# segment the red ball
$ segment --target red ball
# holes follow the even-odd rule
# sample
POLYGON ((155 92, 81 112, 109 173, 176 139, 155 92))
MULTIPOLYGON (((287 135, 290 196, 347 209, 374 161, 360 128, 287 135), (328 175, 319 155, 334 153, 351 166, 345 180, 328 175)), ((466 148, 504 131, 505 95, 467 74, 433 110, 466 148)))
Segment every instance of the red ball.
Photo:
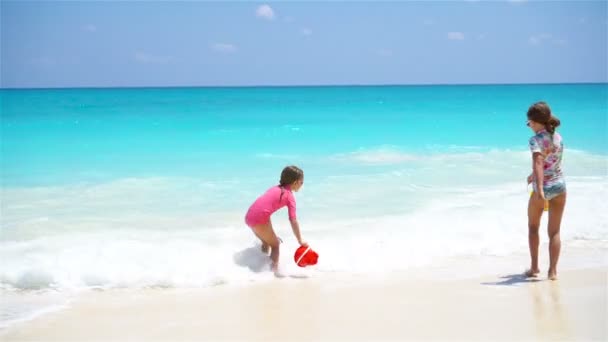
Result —
POLYGON ((308 246, 301 246, 297 248, 294 254, 294 260, 298 266, 302 267, 311 266, 317 264, 318 258, 318 254, 314 251, 308 246))

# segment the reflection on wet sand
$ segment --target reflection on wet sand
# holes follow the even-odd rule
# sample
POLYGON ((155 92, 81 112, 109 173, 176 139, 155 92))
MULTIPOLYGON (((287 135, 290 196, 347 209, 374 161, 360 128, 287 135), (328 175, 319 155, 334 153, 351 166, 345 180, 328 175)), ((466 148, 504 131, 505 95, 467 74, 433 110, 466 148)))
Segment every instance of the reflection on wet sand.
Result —
POLYGON ((559 281, 541 281, 528 284, 530 296, 533 307, 533 317, 535 321, 536 332, 539 339, 546 340, 564 339, 569 340, 575 339, 570 332, 569 321, 562 304, 560 285, 559 281))

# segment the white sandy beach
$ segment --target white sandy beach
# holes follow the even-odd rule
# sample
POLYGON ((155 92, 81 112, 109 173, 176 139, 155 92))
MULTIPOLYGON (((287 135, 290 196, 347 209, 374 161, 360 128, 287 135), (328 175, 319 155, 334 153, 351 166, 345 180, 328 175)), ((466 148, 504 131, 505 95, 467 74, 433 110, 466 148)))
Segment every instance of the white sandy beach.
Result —
POLYGON ((81 296, 66 309, 5 329, 0 336, 3 341, 38 340, 44 341, 93 340, 327 340, 499 340, 518 341, 529 340, 606 341, 608 337, 607 292, 607 274, 605 268, 571 269, 560 272, 558 281, 547 281, 543 275, 533 282, 515 274, 489 275, 484 277, 437 280, 416 272, 379 277, 359 277, 332 279, 328 276, 301 280, 285 279, 244 287, 220 286, 204 289, 175 290, 165 289, 97 291, 81 296))

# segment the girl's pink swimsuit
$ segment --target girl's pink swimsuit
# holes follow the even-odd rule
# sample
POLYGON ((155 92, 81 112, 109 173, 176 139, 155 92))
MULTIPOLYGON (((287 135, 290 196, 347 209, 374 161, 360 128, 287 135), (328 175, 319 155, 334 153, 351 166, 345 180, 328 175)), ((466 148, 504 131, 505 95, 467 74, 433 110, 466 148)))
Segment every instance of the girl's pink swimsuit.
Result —
POLYGON ((296 218, 296 205, 295 198, 289 186, 282 187, 278 186, 274 186, 268 190, 253 203, 249 209, 245 217, 245 221, 248 226, 252 227, 256 225, 265 224, 270 221, 270 216, 275 212, 285 206, 288 206, 288 215, 291 220, 296 218))

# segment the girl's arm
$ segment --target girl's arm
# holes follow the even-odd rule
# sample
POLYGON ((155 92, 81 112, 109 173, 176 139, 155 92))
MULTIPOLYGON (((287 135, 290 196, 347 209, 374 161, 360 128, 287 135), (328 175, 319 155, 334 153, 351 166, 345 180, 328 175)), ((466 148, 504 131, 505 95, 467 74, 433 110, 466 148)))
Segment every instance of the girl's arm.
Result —
POLYGON ((294 234, 299 244, 305 246, 307 245, 306 242, 303 242, 301 236, 300 231, 299 224, 296 218, 292 218, 294 219, 290 219, 291 226, 294 234))
POLYGON ((536 181, 537 186, 538 194, 542 199, 546 199, 545 198, 543 186, 544 176, 544 158, 541 153, 535 152, 532 157, 533 163, 532 161, 533 174, 536 181))

